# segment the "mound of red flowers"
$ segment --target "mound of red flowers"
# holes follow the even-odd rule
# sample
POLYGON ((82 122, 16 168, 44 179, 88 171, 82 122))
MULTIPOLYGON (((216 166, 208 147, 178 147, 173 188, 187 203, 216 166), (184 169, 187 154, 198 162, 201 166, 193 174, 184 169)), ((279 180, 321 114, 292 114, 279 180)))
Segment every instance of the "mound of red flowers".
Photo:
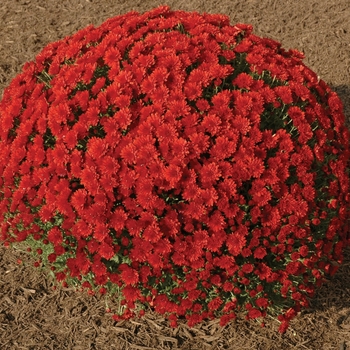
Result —
POLYGON ((0 223, 1 239, 5 246, 26 243, 37 258, 36 265, 51 268, 57 279, 104 293, 115 292, 121 298, 118 319, 133 317, 149 306, 168 317, 172 325, 176 326, 178 318, 186 318, 191 327, 203 320, 221 317, 222 326, 235 317, 237 309, 246 310, 248 319, 277 314, 283 330, 327 276, 334 274, 343 258, 343 249, 348 244, 349 216, 349 130, 345 127, 342 103, 334 91, 302 62, 303 55, 295 50, 285 51, 278 42, 252 35, 252 27, 244 24, 230 25, 227 16, 173 11, 164 6, 143 14, 133 12, 110 19, 97 28, 90 26, 63 40, 50 44, 32 62, 28 63, 5 91, 0 106, 0 223))

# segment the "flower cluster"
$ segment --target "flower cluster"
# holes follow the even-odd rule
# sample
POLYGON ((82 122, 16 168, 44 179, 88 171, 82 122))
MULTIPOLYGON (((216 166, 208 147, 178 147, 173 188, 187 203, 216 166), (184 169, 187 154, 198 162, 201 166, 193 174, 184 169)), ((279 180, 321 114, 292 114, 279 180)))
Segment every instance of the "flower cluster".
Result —
POLYGON ((143 14, 133 12, 110 19, 97 28, 90 26, 72 36, 48 45, 32 62, 28 63, 5 91, 0 106, 0 223, 1 239, 5 245, 24 243, 36 247, 37 265, 49 266, 59 281, 79 283, 82 287, 106 293, 118 289, 121 297, 121 308, 115 319, 133 317, 140 306, 149 306, 168 317, 173 327, 179 318, 186 318, 190 326, 220 316, 222 326, 235 317, 237 308, 245 310, 249 319, 278 313, 282 332, 301 308, 308 306, 308 299, 328 274, 332 275, 343 258, 342 251, 348 243, 349 217, 349 132, 345 125, 341 101, 328 85, 302 63, 303 55, 295 50, 285 51, 278 42, 253 35, 251 26, 242 24, 230 25, 227 16, 173 11, 164 6, 143 14))

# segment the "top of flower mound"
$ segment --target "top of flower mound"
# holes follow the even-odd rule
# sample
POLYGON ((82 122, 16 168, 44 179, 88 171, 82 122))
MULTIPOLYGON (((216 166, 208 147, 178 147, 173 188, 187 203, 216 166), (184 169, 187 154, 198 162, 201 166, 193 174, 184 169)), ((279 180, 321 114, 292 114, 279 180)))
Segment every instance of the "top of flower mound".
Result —
POLYGON ((9 85, 0 104, 0 236, 5 245, 23 242, 36 249, 37 263, 51 267, 59 280, 111 292, 120 290, 122 296, 120 317, 130 317, 146 304, 169 317, 175 326, 177 317, 186 317, 191 326, 206 318, 221 317, 221 325, 235 317, 235 309, 243 307, 249 319, 278 313, 283 331, 291 319, 324 280, 324 275, 334 273, 342 259, 342 251, 348 242, 349 216, 349 132, 345 125, 341 101, 325 82, 302 63, 303 55, 295 50, 286 51, 275 41, 254 36, 250 25, 230 25, 227 16, 172 11, 166 6, 143 14, 133 12, 110 19, 97 28, 90 26, 72 36, 48 45, 9 85))

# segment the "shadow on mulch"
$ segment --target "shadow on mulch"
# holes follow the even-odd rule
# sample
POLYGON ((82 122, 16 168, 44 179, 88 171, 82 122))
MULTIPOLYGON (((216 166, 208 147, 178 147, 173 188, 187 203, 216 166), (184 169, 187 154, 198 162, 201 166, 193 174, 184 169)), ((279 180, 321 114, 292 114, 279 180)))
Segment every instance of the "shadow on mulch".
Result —
POLYGON ((348 127, 350 128, 350 86, 346 85, 333 86, 331 83, 330 86, 338 95, 342 101, 344 106, 344 114, 345 114, 348 127))

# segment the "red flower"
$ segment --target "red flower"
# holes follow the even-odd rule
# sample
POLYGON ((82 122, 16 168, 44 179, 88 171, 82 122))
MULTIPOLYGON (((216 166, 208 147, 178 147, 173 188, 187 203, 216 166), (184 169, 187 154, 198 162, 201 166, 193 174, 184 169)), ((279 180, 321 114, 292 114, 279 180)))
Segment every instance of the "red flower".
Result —
POLYGON ((56 261, 57 255, 53 253, 52 253, 48 255, 48 260, 50 263, 54 263, 56 261))
POLYGON ((135 285, 139 280, 139 276, 136 270, 132 269, 132 268, 125 264, 121 264, 119 267, 119 268, 121 271, 121 278, 126 285, 135 285))
POLYGON ((127 219, 127 215, 123 209, 117 209, 112 215, 111 220, 110 218, 110 223, 114 229, 118 232, 122 230, 125 226, 125 223, 127 219))
POLYGON ((194 230, 193 236, 195 244, 200 247, 203 248, 207 245, 208 236, 208 232, 204 230, 196 230, 195 232, 194 230))
POLYGON ((284 333, 285 333, 289 326, 289 322, 287 321, 283 321, 280 326, 279 325, 278 331, 283 334, 284 333))
POLYGON ((242 135, 245 135, 250 131, 251 127, 249 119, 245 117, 238 115, 233 119, 231 123, 235 130, 239 131, 242 135))
MULTIPOLYGON (((249 112, 253 105, 251 97, 247 95, 236 92, 233 92, 234 100, 234 102, 237 114, 242 116, 243 118, 247 116, 249 112)), ((246 132, 247 128, 247 123, 246 121, 242 119, 241 122, 242 127, 241 129, 243 133, 246 132)))
POLYGON ((293 103, 292 93, 290 87, 288 86, 278 86, 274 88, 274 91, 279 98, 281 99, 284 104, 289 104, 293 103))
POLYGON ((195 184, 193 183, 189 183, 185 188, 183 192, 183 198, 187 200, 192 200, 199 196, 201 192, 199 187, 195 184))
POLYGON ((113 66, 121 59, 121 54, 119 50, 117 48, 113 47, 111 48, 109 48, 105 53, 103 58, 106 64, 113 66))
MULTIPOLYGON (((226 238, 226 234, 224 230, 221 230, 217 232, 209 237, 208 238, 207 243, 208 241, 207 246, 209 251, 215 252, 219 251, 223 244, 226 238)), ((235 244, 235 239, 237 238, 233 238, 232 243, 233 244, 235 244)), ((234 249, 236 248, 231 248, 234 249)))
MULTIPOLYGON (((215 232, 221 231, 225 226, 225 219, 220 212, 221 211, 214 211, 212 215, 208 218, 208 222, 206 223, 209 225, 210 229, 214 231, 215 232)), ((211 205, 212 205, 216 202, 212 201, 206 201, 208 206, 211 205)))
POLYGON ((251 190, 250 191, 253 195, 252 200, 252 204, 255 204, 261 207, 267 205, 271 199, 271 194, 269 190, 264 186, 260 186, 264 183, 253 182, 253 185, 251 190))
POLYGON ((256 300, 255 302, 258 307, 263 308, 267 308, 269 303, 268 304, 268 299, 262 297, 257 299, 256 300))
POLYGON ((163 173, 166 180, 169 181, 171 187, 176 187, 176 185, 180 179, 182 175, 182 173, 180 167, 173 165, 168 166, 170 167, 165 168, 163 173))
POLYGON ((137 288, 130 285, 128 285, 123 288, 122 292, 125 297, 126 300, 131 301, 136 301, 140 299, 141 292, 140 294, 140 292, 137 288))
POLYGON ((262 317, 262 312, 260 310, 253 308, 251 309, 250 309, 248 313, 248 317, 251 319, 262 317))
POLYGON ((234 256, 236 256, 240 254, 242 250, 246 243, 246 238, 241 236, 241 235, 234 233, 233 233, 229 235, 226 241, 230 254, 231 254, 234 256))
POLYGON ((63 241, 63 236, 61 230, 57 227, 53 227, 49 232, 47 238, 47 239, 55 245, 58 245, 62 243, 63 241))
POLYGON ((216 310, 221 306, 222 302, 221 298, 219 297, 217 297, 215 298, 208 303, 208 309, 214 311, 216 310))
POLYGON ((267 278, 271 276, 272 271, 271 268, 264 263, 259 263, 257 269, 253 271, 258 275, 261 280, 267 279, 267 278))
POLYGON ((56 281, 63 281, 67 278, 66 277, 65 273, 61 272, 59 272, 55 274, 56 279, 58 280, 56 281))
POLYGON ((113 247, 109 244, 105 242, 101 242, 101 243, 98 249, 98 253, 100 254, 102 258, 104 258, 108 260, 111 259, 114 255, 114 251, 113 247))
POLYGON ((212 135, 218 135, 221 129, 221 120, 217 115, 213 114, 208 114, 208 115, 204 117, 202 122, 201 125, 202 130, 205 131, 209 132, 212 135))
POLYGON ((240 89, 249 89, 250 87, 253 83, 253 78, 249 75, 246 73, 241 73, 233 80, 233 84, 237 85, 240 89))
POLYGON ((142 234, 142 238, 150 242, 154 243, 158 242, 161 238, 162 237, 162 233, 158 226, 159 225, 153 224, 146 227, 142 234))
POLYGON ((91 156, 92 158, 97 159, 101 159, 101 156, 102 158, 104 154, 106 149, 106 145, 104 141, 105 140, 99 139, 101 138, 91 137, 93 138, 89 139, 87 146, 87 151, 91 156))
POLYGON ((80 271, 82 274, 86 275, 90 270, 91 263, 83 253, 78 253, 77 256, 76 261, 75 259, 76 266, 80 271))
POLYGON ((258 248, 254 250, 254 257, 258 259, 263 259, 267 254, 266 249, 262 247, 258 247, 258 248))
POLYGON ((232 140, 225 136, 219 136, 216 138, 216 142, 215 144, 211 149, 210 153, 212 157, 216 158, 218 160, 222 160, 226 158, 228 158, 233 155, 233 154, 236 149, 236 144, 238 137, 236 137, 232 140))
POLYGON ((252 177, 259 178, 263 173, 265 168, 264 165, 263 161, 260 159, 255 157, 251 157, 246 160, 246 165, 252 176, 252 177))
POLYGON ((93 263, 91 265, 91 271, 97 276, 102 276, 106 275, 107 271, 106 266, 102 263, 101 258, 102 257, 96 254, 93 259, 93 263))
POLYGON ((228 282, 225 282, 223 285, 223 290, 226 292, 232 291, 234 287, 232 283, 228 282))
POLYGON ((99 184, 98 185, 97 175, 92 167, 87 167, 82 170, 80 174, 81 182, 88 191, 93 195, 97 194, 98 190, 99 184))
POLYGON ((298 261, 295 261, 288 263, 286 267, 286 271, 288 275, 296 275, 298 272, 300 267, 300 263, 298 261))

